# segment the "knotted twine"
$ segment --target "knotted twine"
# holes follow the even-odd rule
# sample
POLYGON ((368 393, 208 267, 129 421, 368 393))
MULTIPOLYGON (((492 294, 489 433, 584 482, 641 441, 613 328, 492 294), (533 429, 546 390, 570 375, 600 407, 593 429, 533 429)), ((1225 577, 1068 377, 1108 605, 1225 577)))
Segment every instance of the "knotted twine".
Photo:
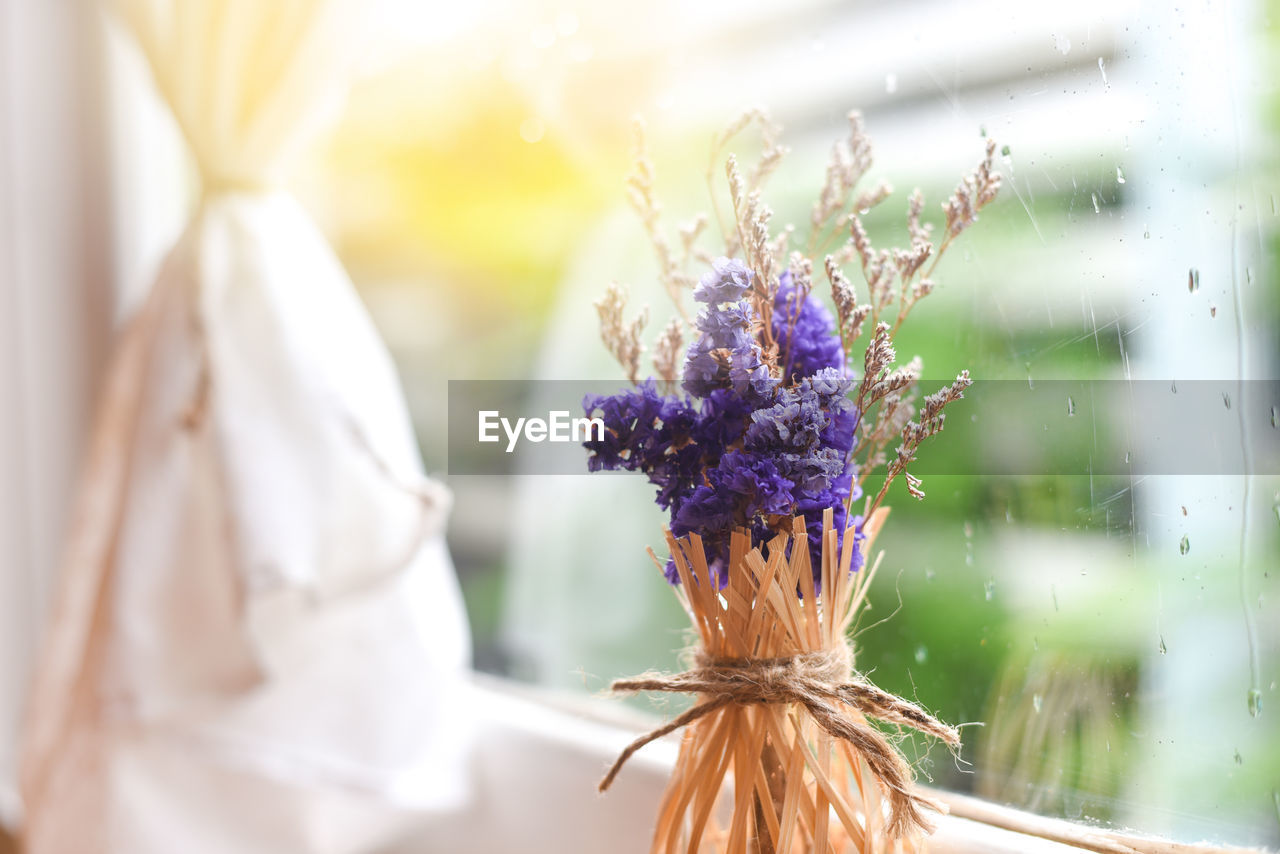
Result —
POLYGON ((890 805, 889 833, 898 839, 917 829, 933 830, 922 809, 946 812, 940 803, 913 790, 911 767, 882 731, 846 711, 853 708, 866 717, 893 725, 908 726, 954 747, 960 743, 957 729, 941 722, 916 705, 879 688, 852 669, 852 650, 843 644, 834 648, 782 658, 753 659, 717 658, 700 649, 695 653, 694 668, 678 674, 649 673, 613 682, 610 690, 621 693, 652 691, 701 695, 699 702, 669 722, 636 739, 623 750, 598 786, 601 793, 607 790, 627 760, 643 746, 729 705, 795 704, 804 708, 819 727, 832 737, 850 743, 887 791, 890 805))

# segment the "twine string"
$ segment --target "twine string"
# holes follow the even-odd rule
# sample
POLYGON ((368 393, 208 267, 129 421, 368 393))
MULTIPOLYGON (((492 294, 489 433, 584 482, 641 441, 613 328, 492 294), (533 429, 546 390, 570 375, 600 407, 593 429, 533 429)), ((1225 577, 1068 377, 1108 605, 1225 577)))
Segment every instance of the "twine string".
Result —
POLYGON ((910 766, 882 731, 847 712, 854 708, 865 717, 893 725, 909 727, 954 746, 959 745, 959 731, 932 716, 917 705, 872 685, 863 675, 852 671, 852 652, 846 644, 835 648, 783 658, 757 659, 729 659, 712 657, 699 649, 692 668, 679 674, 650 673, 613 682, 610 690, 621 693, 649 691, 697 694, 700 698, 696 704, 667 723, 635 739, 620 754, 598 786, 601 793, 608 789, 627 760, 645 745, 728 705, 794 704, 804 708, 818 726, 834 738, 848 742, 887 791, 890 807, 889 832, 898 838, 918 829, 933 829, 923 810, 945 811, 945 806, 913 790, 910 766))

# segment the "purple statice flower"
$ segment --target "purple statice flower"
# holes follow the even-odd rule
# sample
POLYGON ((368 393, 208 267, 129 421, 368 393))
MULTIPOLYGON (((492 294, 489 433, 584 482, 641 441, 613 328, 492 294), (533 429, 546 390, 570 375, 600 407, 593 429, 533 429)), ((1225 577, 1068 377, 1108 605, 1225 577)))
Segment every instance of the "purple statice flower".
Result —
POLYGON ((769 516, 789 514, 794 504, 794 482, 780 468, 777 461, 769 456, 738 450, 734 450, 722 456, 716 468, 708 473, 711 484, 722 494, 734 497, 735 510, 740 517, 751 519, 757 516, 769 516))
POLYGON ((842 369, 846 360, 836 330, 835 319, 825 305, 811 293, 799 293, 788 271, 779 277, 779 286, 775 296, 771 323, 773 336, 778 345, 784 378, 809 376, 827 368, 842 369))
POLYGON ((833 481, 842 476, 845 466, 845 458, 834 448, 821 447, 804 454, 784 453, 779 455, 779 468, 793 483, 799 492, 813 494, 820 493, 829 488, 833 481))
POLYGON ((713 269, 702 277, 694 291, 694 300, 711 305, 732 302, 738 302, 752 285, 752 271, 739 260, 722 257, 713 261, 713 269))
POLYGON ((700 334, 687 350, 682 386, 687 393, 697 397, 705 397, 717 389, 732 387, 741 398, 759 401, 765 399, 777 383, 764 363, 760 346, 751 333, 753 315, 749 304, 739 298, 750 283, 752 273, 740 262, 720 258, 714 271, 703 278, 695 292, 695 297, 708 304, 699 315, 695 324, 700 334))
MULTIPOLYGON (((696 532, 702 540, 706 553, 707 563, 717 587, 723 587, 726 582, 729 538, 736 523, 731 505, 717 489, 707 483, 696 487, 689 496, 671 516, 671 533, 679 538, 696 532)), ((678 579, 673 562, 668 562, 667 578, 674 581, 678 579)))
POLYGON ((859 421, 859 414, 849 395, 853 385, 852 378, 842 370, 828 366, 801 381, 801 388, 807 387, 811 389, 828 418, 828 422, 821 432, 819 439, 824 446, 840 451, 846 456, 851 454, 856 444, 856 431, 859 421))
POLYGON ((644 472, 659 489, 658 503, 666 509, 677 503, 699 478, 703 460, 696 445, 692 445, 692 435, 698 420, 697 412, 688 400, 660 394, 654 380, 647 380, 632 389, 626 389, 614 395, 587 395, 582 403, 588 416, 600 417, 606 425, 603 438, 589 440, 583 444, 590 452, 588 470, 624 470, 644 472))
POLYGON ((773 406, 754 410, 744 438, 745 446, 757 451, 772 451, 778 453, 789 451, 806 451, 816 446, 820 441, 820 433, 829 426, 829 419, 822 409, 817 395, 810 390, 805 393, 801 388, 787 389, 778 390, 773 406))
POLYGON ((717 460, 730 445, 741 442, 745 428, 753 411, 750 404, 730 388, 714 390, 702 400, 698 418, 692 432, 695 443, 705 449, 708 457, 717 460))
POLYGON ((701 334, 688 349, 684 368, 683 387, 686 392, 697 397, 706 397, 717 389, 728 387, 743 365, 760 362, 759 347, 750 334, 751 310, 745 301, 709 305, 697 316, 696 325, 701 334))
POLYGON ((704 335, 697 339, 689 348, 684 365, 682 387, 690 395, 703 398, 707 397, 718 389, 726 388, 729 384, 727 365, 723 359, 723 352, 716 347, 709 337, 704 335))
POLYGON ((748 346, 752 314, 750 307, 744 300, 732 303, 717 304, 709 306, 700 313, 695 323, 700 332, 707 338, 712 347, 737 350, 748 346))
MULTIPOLYGON (((747 529, 757 546, 773 538, 789 516, 804 515, 816 581, 820 585, 822 512, 830 508, 842 542, 847 530, 861 538, 861 518, 848 522, 845 502, 861 495, 853 485, 858 413, 848 397, 851 386, 830 313, 809 295, 798 295, 784 274, 774 309, 773 334, 788 362, 782 378, 773 375, 754 332, 758 327, 751 305, 743 298, 753 282, 750 270, 738 260, 719 259, 695 289, 695 297, 705 304, 696 321, 698 336, 687 351, 682 385, 687 397, 663 396, 652 379, 613 395, 589 395, 583 402, 588 414, 605 421, 605 437, 587 442, 590 470, 618 469, 644 472, 657 488, 657 503, 669 512, 671 532, 679 538, 696 532, 702 540, 713 582, 725 583, 730 539, 735 530, 747 529)), ((674 562, 668 561, 665 574, 673 584, 679 581, 674 562)), ((861 553, 856 554, 855 569, 861 566, 861 553)))
POLYGON ((745 352, 735 351, 729 372, 729 380, 734 391, 740 398, 758 405, 769 400, 773 391, 778 384, 778 380, 772 376, 768 367, 763 362, 760 347, 753 342, 752 348, 745 352))

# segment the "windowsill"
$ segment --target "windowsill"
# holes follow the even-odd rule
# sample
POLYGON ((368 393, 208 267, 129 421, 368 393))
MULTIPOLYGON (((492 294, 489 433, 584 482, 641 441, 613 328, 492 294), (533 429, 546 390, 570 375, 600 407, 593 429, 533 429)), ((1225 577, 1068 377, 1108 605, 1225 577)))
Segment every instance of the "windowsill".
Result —
MULTIPOLYGON (((428 851, 521 852, 608 851, 612 854, 648 852, 652 819, 676 755, 678 741, 674 735, 646 747, 630 761, 607 795, 596 794, 595 783, 619 751, 654 720, 604 699, 566 695, 477 674, 473 689, 477 739, 471 804, 462 811, 443 817, 388 854, 423 854, 428 851)), ((1158 841, 1038 816, 949 793, 935 793, 951 805, 952 815, 942 816, 928 848, 936 854, 1066 854, 1083 850, 1121 854, 1199 854, 1245 850, 1158 841)))
MULTIPOLYGON (((638 734, 650 727, 655 719, 608 700, 546 690, 476 673, 465 702, 471 706, 475 738, 468 804, 459 810, 436 816, 405 834, 400 843, 381 850, 381 854, 425 854, 437 851, 457 851, 469 854, 553 854, 606 851, 610 854, 645 854, 649 849, 652 821, 678 751, 677 735, 655 742, 633 757, 606 796, 597 794, 595 784, 615 755, 638 734)), ((1168 842, 1034 815, 966 796, 931 790, 930 794, 949 804, 952 814, 939 817, 928 847, 933 854, 1068 854, 1085 850, 1105 854, 1224 854, 1260 850, 1168 842)), ((0 854, 18 854, 16 844, 0 828, 0 854)))

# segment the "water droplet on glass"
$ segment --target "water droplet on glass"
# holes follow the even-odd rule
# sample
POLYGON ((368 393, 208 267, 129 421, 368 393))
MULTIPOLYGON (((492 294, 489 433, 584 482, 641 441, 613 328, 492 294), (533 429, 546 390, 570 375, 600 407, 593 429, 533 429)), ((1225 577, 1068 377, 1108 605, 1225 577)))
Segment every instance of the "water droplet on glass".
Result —
POLYGON ((1150 239, 1150 234, 1149 227, 1144 227, 1144 231, 1143 235, 1144 239, 1150 239))
POLYGON ((1158 644, 1158 652, 1162 655, 1167 654, 1167 646, 1164 639, 1160 634, 1158 644))
POLYGON ((1234 760, 1235 764, 1239 766, 1243 764, 1243 759, 1238 749, 1234 753, 1234 760))
POLYGON ((1222 395, 1223 402, 1226 409, 1229 410, 1231 409, 1231 402, 1230 398, 1228 394, 1224 392, 1222 395))
POLYGON ((914 654, 915 661, 919 664, 923 664, 927 661, 928 655, 927 648, 923 645, 918 645, 914 654))
POLYGON ((1183 516, 1185 517, 1188 515, 1188 511, 1185 505, 1181 505, 1181 511, 1183 516))
POLYGON ((1198 268, 1193 267, 1189 269, 1188 280, 1188 289, 1191 294, 1199 290, 1200 284, 1200 274, 1198 268))
POLYGON ((1102 57, 1098 57, 1097 63, 1099 68, 1104 86, 1110 87, 1105 68, 1104 60, 1102 57))
POLYGON ((1100 213, 1100 205, 1098 197, 1095 191, 1094 193, 1091 193, 1092 204, 1096 214, 1100 213))
POLYGON ((1126 450, 1124 457, 1124 462, 1127 466, 1131 461, 1131 456, 1130 452, 1126 450))
POLYGON ((885 75, 885 86, 887 94, 895 94, 898 88, 898 79, 896 73, 890 72, 885 75))
POLYGON ((1071 40, 1067 36, 1060 34, 1053 34, 1053 39, 1055 48, 1060 53, 1064 55, 1068 54, 1071 49, 1071 40))
POLYGON ((1209 309, 1211 318, 1216 318, 1216 305, 1210 302, 1209 309))
POLYGON ((1125 184, 1125 177, 1121 167, 1117 165, 1116 170, 1116 176, 1118 184, 1125 184))
POLYGON ((1271 412, 1271 424, 1273 428, 1280 427, 1280 407, 1278 407, 1273 405, 1271 412))
POLYGON ((1262 708, 1262 694, 1259 689, 1253 688, 1248 693, 1248 708, 1250 716, 1255 718, 1260 715, 1262 708))
POLYGON ((1177 390, 1176 381, 1171 381, 1171 392, 1175 394, 1177 393, 1177 390))
POLYGON ((1002 156, 1007 158, 1011 156, 1011 150, 1010 146, 1006 144, 1002 146, 1001 152, 1002 156))
POLYGON ((1280 503, 1278 503, 1273 506, 1273 509, 1277 519, 1277 522, 1280 522, 1280 503))
POLYGON ((1187 535, 1183 535, 1179 543, 1179 550, 1181 555, 1186 555, 1189 551, 1189 538, 1187 535))
POLYGON ((994 580, 988 579, 984 584, 984 593, 986 601, 990 601, 994 598, 995 585, 994 580))
POLYGON ((974 531, 972 523, 966 519, 963 526, 964 536, 968 539, 972 539, 974 531))
POLYGON ((1034 710, 1037 715, 1041 712, 1043 701, 1042 695, 1037 693, 1033 695, 1032 701, 1034 710))
POLYGON ((1058 600, 1056 594, 1056 586, 1051 584, 1051 595, 1053 606, 1056 613, 1059 609, 1059 605, 1058 600))
POLYGON ((926 568, 925 573, 926 581, 931 582, 935 580, 936 576, 936 571, 931 568, 926 568))
POLYGON ((1070 396, 1068 396, 1067 401, 1067 415, 1072 418, 1075 414, 1075 406, 1073 398, 1070 396))

